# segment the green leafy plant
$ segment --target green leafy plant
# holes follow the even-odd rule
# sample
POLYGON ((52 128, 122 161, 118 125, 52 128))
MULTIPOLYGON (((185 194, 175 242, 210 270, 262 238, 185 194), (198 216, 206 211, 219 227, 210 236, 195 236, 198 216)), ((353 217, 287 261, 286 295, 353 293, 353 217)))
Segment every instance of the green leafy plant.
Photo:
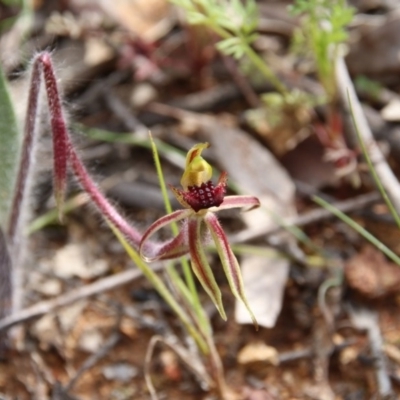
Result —
POLYGON ((301 17, 300 26, 295 33, 292 48, 296 54, 305 56, 314 63, 317 76, 325 92, 325 103, 327 103, 326 124, 317 126, 315 131, 321 143, 326 149, 326 160, 333 163, 339 176, 350 176, 355 186, 359 184, 358 176, 355 171, 356 167, 356 161, 354 152, 348 148, 343 132, 342 118, 338 104, 338 93, 335 76, 335 65, 343 44, 348 39, 347 27, 354 15, 354 9, 348 6, 346 0, 296 0, 289 10, 294 14, 301 17))
POLYGON ((354 9, 348 6, 346 0, 296 0, 294 4, 290 7, 290 11, 294 14, 302 17, 300 28, 295 33, 293 45, 296 52, 311 57, 315 63, 318 77, 325 90, 329 102, 336 97, 336 88, 334 76, 335 61, 338 55, 340 45, 346 41, 348 37, 346 29, 353 18, 354 14, 354 9))
POLYGON ((275 89, 283 95, 289 93, 286 87, 280 80, 272 70, 266 63, 254 50, 251 46, 257 37, 256 29, 258 24, 258 10, 255 0, 249 0, 245 2, 238 0, 171 0, 171 2, 184 9, 189 23, 196 25, 202 25, 214 31, 222 40, 218 42, 216 46, 220 51, 237 59, 247 56, 252 63, 263 75, 268 80, 274 85, 275 89))

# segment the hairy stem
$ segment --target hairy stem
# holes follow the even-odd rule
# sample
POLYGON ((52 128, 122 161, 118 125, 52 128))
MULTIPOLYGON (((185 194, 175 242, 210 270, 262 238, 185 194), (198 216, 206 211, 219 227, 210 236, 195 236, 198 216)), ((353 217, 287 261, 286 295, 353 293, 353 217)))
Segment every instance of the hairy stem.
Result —
POLYGON ((37 134, 37 124, 38 108, 41 79, 41 67, 37 57, 33 63, 31 77, 31 82, 28 97, 28 105, 25 122, 24 131, 24 136, 21 155, 19 168, 16 182, 10 217, 8 224, 8 237, 12 246, 16 246, 22 235, 23 215, 26 208, 23 203, 27 200, 28 182, 28 178, 31 173, 32 165, 34 157, 34 152, 33 147, 37 134))
MULTIPOLYGON (((97 208, 104 218, 112 222, 118 229, 129 241, 132 244, 138 249, 142 236, 139 232, 128 223, 108 200, 100 190, 91 178, 86 169, 75 150, 71 146, 70 153, 70 159, 72 168, 84 190, 86 191, 97 208)), ((149 241, 148 246, 153 247, 149 241)))
POLYGON ((73 171, 81 185, 88 194, 98 210, 104 218, 112 222, 127 238, 131 244, 138 248, 141 238, 141 234, 127 222, 99 189, 90 176, 74 148, 66 125, 66 120, 63 113, 60 95, 49 52, 43 52, 38 57, 38 62, 42 65, 45 85, 51 118, 51 125, 53 136, 54 162, 54 177, 56 198, 58 207, 62 206, 66 184, 67 161, 70 161, 73 171))
POLYGON ((33 166, 35 151, 34 149, 37 136, 37 123, 40 93, 41 79, 41 65, 38 55, 34 60, 32 68, 31 81, 28 97, 28 105, 25 122, 22 148, 17 176, 7 229, 7 233, 13 265, 12 278, 12 307, 13 311, 19 310, 22 306, 23 302, 23 281, 24 275, 22 267, 25 253, 25 245, 23 229, 28 216, 28 202, 31 183, 31 177, 33 173, 33 166))
POLYGON ((71 144, 69 140, 65 117, 63 111, 60 95, 50 55, 49 53, 45 52, 40 54, 39 61, 42 65, 47 94, 48 104, 50 111, 51 127, 53 134, 53 147, 54 169, 54 189, 57 207, 59 211, 59 216, 61 220, 62 207, 64 200, 66 188, 67 169, 67 165, 71 144))
MULTIPOLYGON (((41 85, 43 80, 47 96, 53 139, 54 165, 54 184, 57 206, 61 211, 66 189, 68 160, 71 164, 74 172, 83 188, 88 194, 100 213, 123 233, 131 244, 138 248, 141 238, 141 234, 127 222, 103 194, 91 178, 76 152, 73 148, 62 106, 61 98, 51 59, 50 52, 41 52, 34 58, 32 67, 31 80, 28 97, 28 105, 24 130, 24 136, 19 168, 16 181, 13 201, 7 228, 7 234, 13 261, 13 309, 17 310, 22 306, 23 298, 23 279, 24 275, 22 269, 24 249, 24 228, 27 216, 29 193, 35 152, 34 145, 36 140, 39 122, 38 121, 41 85)), ((150 242, 147 245, 151 251, 156 245, 150 242)))

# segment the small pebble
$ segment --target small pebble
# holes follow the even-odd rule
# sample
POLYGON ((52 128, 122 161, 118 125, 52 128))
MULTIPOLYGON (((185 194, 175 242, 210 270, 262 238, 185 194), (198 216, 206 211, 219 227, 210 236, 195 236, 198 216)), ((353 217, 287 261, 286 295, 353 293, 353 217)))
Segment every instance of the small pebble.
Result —
POLYGON ((110 365, 103 368, 103 374, 106 379, 110 380, 114 380, 122 382, 128 382, 138 374, 138 368, 135 367, 126 363, 119 363, 117 364, 110 365))

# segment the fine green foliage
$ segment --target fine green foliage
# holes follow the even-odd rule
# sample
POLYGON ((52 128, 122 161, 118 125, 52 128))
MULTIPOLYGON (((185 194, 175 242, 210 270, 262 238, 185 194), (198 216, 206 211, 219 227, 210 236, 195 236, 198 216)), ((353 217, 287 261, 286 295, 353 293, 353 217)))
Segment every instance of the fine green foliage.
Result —
POLYGON ((175 4, 181 7, 186 11, 188 22, 194 25, 206 25, 213 29, 225 39, 219 43, 219 48, 227 54, 235 55, 239 58, 244 54, 242 42, 252 43, 258 37, 254 32, 258 23, 258 12, 256 4, 254 0, 250 0, 243 3, 239 0, 170 0, 175 4))
POLYGON ((296 0, 294 5, 289 8, 293 14, 302 16, 302 21, 301 26, 296 32, 294 38, 293 47, 296 52, 311 57, 316 64, 317 72, 321 83, 325 88, 328 99, 332 99, 335 95, 334 64, 337 54, 339 46, 347 40, 348 36, 346 29, 347 25, 351 22, 354 14, 354 9, 348 6, 345 0, 296 0))
POLYGON ((20 140, 20 136, 12 103, 10 97, 5 77, 0 67, 0 155, 0 226, 5 226, 8 220, 10 206, 13 194, 16 174, 18 166, 20 140))
POLYGON ((257 36, 256 30, 258 23, 258 10, 255 0, 248 0, 244 2, 240 0, 169 0, 173 3, 180 7, 185 11, 187 19, 190 24, 205 26, 213 31, 223 39, 215 46, 224 54, 240 59, 245 55, 259 71, 273 84, 277 91, 284 95, 288 92, 286 88, 275 74, 258 54, 253 49, 251 45, 256 40, 257 36))

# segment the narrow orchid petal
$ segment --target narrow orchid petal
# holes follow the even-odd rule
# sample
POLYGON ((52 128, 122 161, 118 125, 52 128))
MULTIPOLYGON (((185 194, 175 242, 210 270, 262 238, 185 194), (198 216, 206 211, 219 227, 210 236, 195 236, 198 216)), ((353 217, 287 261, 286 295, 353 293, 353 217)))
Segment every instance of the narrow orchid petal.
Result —
MULTIPOLYGON (((144 254, 149 252, 146 246, 150 237, 162 228, 172 223, 189 217, 194 212, 191 210, 178 210, 163 217, 154 222, 146 231, 141 239, 139 246, 139 253, 142 259, 149 262, 159 259, 159 257, 155 255, 160 253, 160 248, 155 252, 151 250, 150 254, 144 254)), ((174 244, 179 255, 182 255, 179 249, 183 243, 184 237, 179 235, 169 243, 169 248, 165 251, 174 253, 174 244)), ((162 254, 160 258, 161 258, 166 254, 162 254)))
POLYGON ((221 292, 215 280, 213 273, 203 249, 203 245, 201 241, 201 229, 203 225, 203 218, 192 218, 189 220, 188 231, 190 252, 192 269, 203 287, 215 305, 223 319, 227 319, 222 302, 222 297, 221 292))
POLYGON ((222 171, 218 180, 217 186, 218 185, 225 187, 227 186, 227 184, 228 176, 226 171, 222 171))
POLYGON ((231 290, 235 297, 242 301, 247 309, 251 317, 256 328, 258 330, 258 324, 254 315, 249 306, 245 293, 240 267, 236 258, 229 244, 226 236, 221 225, 220 224, 217 217, 212 213, 207 213, 204 218, 205 222, 211 233, 215 243, 222 264, 230 286, 231 290))
POLYGON ((127 240, 137 248, 138 248, 141 240, 141 234, 125 220, 122 216, 99 189, 89 174, 73 147, 71 145, 70 152, 70 160, 72 168, 78 180, 95 205, 102 216, 110 221, 120 231, 126 236, 127 240))
MULTIPOLYGON (((181 229, 178 235, 172 239, 159 245, 155 245, 152 249, 152 256, 146 254, 145 261, 150 262, 161 260, 169 260, 178 258, 185 255, 189 253, 189 250, 187 236, 187 229, 181 229)), ((148 251, 144 253, 149 253, 148 251)))
POLYGON ((214 212, 217 211, 230 209, 235 208, 239 208, 246 207, 247 211, 260 206, 260 202, 258 198, 254 196, 242 195, 238 195, 236 196, 226 196, 223 201, 221 205, 217 207, 210 208, 210 211, 214 212))
POLYGON ((184 198, 184 193, 182 190, 178 189, 171 185, 168 185, 170 189, 171 190, 178 201, 184 208, 190 208, 190 206, 186 201, 184 198))
POLYGON ((62 207, 64 200, 66 188, 67 172, 67 164, 70 148, 70 140, 69 140, 65 117, 63 111, 61 99, 50 55, 47 51, 38 55, 38 61, 42 64, 45 85, 46 89, 49 108, 50 112, 51 126, 53 137, 54 176, 54 189, 57 207, 61 218, 62 207))

